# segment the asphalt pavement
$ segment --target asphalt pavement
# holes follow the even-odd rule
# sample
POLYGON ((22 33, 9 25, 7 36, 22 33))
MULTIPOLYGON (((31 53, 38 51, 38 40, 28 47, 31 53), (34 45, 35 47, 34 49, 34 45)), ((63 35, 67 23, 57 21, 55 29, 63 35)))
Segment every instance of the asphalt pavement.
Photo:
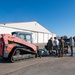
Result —
POLYGON ((14 63, 10 63, 6 61, 4 61, 1 57, 0 60, 0 75, 75 75, 75 48, 74 51, 74 56, 72 57, 68 56, 70 55, 70 51, 69 49, 69 54, 65 55, 63 56, 65 57, 50 57, 50 56, 38 58, 29 59, 19 62, 14 63))

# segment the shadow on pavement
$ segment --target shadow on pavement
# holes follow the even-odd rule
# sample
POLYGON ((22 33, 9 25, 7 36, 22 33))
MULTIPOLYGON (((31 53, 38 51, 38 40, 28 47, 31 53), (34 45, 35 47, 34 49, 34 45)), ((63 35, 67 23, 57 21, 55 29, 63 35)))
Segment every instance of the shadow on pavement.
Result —
POLYGON ((4 59, 0 57, 0 63, 11 63, 6 59, 4 59))

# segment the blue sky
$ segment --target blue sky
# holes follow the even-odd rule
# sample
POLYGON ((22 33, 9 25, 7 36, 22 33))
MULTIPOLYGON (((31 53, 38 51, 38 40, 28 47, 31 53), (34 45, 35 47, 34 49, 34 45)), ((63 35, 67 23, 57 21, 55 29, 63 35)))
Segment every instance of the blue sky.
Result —
POLYGON ((63 35, 71 36, 75 36, 75 0, 0 0, 0 23, 16 22, 25 22, 32 21, 36 21, 42 25, 50 31, 56 34, 58 35, 56 36, 65 36, 63 35))

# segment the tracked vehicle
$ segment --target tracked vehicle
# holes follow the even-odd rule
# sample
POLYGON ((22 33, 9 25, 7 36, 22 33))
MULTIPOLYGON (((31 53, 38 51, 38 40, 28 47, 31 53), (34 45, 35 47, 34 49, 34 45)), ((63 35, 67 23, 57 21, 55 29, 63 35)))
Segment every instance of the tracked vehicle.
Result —
POLYGON ((8 61, 14 62, 28 58, 35 57, 37 57, 37 45, 36 47, 33 43, 32 45, 32 34, 31 33, 23 32, 15 31, 17 32, 12 32, 12 35, 8 34, 0 34, 0 56, 4 58, 5 59, 10 60, 8 61))

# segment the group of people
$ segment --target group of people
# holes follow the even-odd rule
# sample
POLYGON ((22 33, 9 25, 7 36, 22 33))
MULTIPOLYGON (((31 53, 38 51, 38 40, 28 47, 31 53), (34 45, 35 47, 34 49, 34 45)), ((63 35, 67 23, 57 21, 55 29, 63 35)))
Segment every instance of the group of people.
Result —
MULTIPOLYGON (((52 38, 49 39, 47 45, 49 53, 51 56, 53 53, 53 48, 55 48, 55 56, 62 57, 63 57, 64 51, 65 47, 64 49, 65 45, 65 42, 62 36, 60 39, 57 39, 55 36, 53 41, 52 38)), ((70 45, 71 52, 70 56, 73 56, 73 52, 74 44, 74 40, 71 36, 70 38, 70 42, 69 47, 70 45)))

